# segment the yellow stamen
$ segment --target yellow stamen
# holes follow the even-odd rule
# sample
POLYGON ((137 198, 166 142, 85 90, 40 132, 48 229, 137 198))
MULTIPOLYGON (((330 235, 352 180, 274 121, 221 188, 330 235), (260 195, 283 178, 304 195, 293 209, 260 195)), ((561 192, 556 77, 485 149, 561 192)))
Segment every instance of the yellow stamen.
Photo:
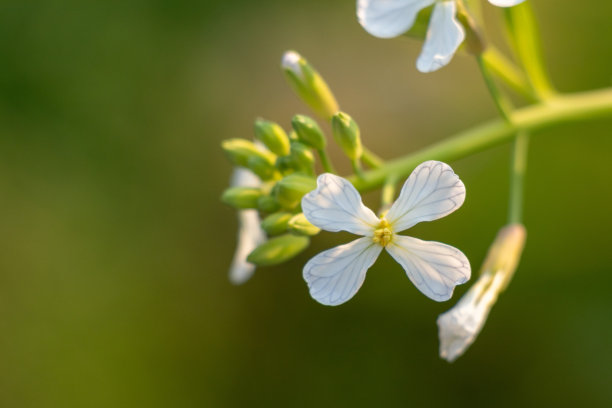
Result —
POLYGON ((373 239, 374 242, 379 244, 384 247, 392 241, 393 235, 390 224, 387 220, 383 218, 380 223, 377 227, 374 232, 373 239))

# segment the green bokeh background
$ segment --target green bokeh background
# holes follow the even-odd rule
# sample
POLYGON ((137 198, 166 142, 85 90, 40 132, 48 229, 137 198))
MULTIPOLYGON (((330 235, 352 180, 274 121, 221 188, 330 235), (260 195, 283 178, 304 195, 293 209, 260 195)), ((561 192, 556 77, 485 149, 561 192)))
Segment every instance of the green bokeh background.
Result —
MULTIPOLYGON (((151 0, 147 1, 0 1, 0 382, 0 407, 255 407, 410 406, 425 407, 612 406, 612 281, 610 160, 612 156, 611 119, 570 125, 540 132, 531 145, 525 217, 529 238, 522 263, 509 290, 500 298, 479 338, 468 353, 451 366, 437 357, 436 316, 456 302, 434 303, 418 293, 392 259, 385 254, 371 270, 357 297, 341 307, 325 308, 309 298, 300 267, 312 254, 351 238, 323 232, 305 253, 289 264, 259 270, 249 283, 235 288, 226 280, 237 228, 234 212, 217 200, 232 172, 218 145, 226 137, 251 137, 253 120, 260 115, 288 126, 293 113, 309 113, 287 87, 278 67, 283 50, 298 49, 324 74, 344 109, 360 122, 365 144, 387 158, 415 150, 496 115, 473 59, 458 55, 446 69, 424 76, 413 67, 421 44, 410 39, 380 40, 367 35, 356 22, 354 1, 151 0)), ((541 23, 545 53, 554 82, 562 92, 609 86, 612 79, 612 5, 599 0, 569 1, 533 1, 541 23)), ((464 250, 476 270, 506 214, 509 145, 451 163, 469 189, 464 208, 445 219, 413 228, 410 235, 447 242, 464 250)), ((350 169, 335 146, 331 153, 345 175, 350 169)), ((365 202, 376 208, 378 195, 368 195, 365 202)), ((490 19, 499 17, 496 9, 485 6, 490 19)), ((459 287, 454 300, 467 289, 459 287)))

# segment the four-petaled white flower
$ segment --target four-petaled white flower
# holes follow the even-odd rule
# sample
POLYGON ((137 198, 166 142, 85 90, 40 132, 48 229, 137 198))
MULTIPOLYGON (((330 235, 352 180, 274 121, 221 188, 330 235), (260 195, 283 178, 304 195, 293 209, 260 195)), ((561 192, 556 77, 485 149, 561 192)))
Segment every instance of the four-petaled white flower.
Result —
MULTIPOLYGON (((232 283, 237 284, 241 284, 247 281, 253 274, 256 268, 254 264, 247 262, 247 256, 259 245, 265 240, 265 234, 260 225, 260 218, 256 209, 238 210, 238 222, 239 224, 236 250, 230 267, 229 278, 232 283)), ((239 167, 234 170, 232 177, 231 185, 238 187, 259 187, 261 184, 261 180, 248 170, 239 167)))
MULTIPOLYGON (((435 3, 430 19, 429 25, 422 51, 417 60, 417 69, 422 72, 432 72, 448 64, 457 49, 465 38, 465 32, 463 27, 456 18, 457 8, 456 0, 357 0, 357 12, 358 20, 365 30, 376 37, 389 38, 398 36, 409 30, 413 26, 418 14, 423 9, 435 3)), ((520 3, 525 0, 488 0, 491 4, 502 7, 510 7, 520 3)))
POLYGON ((427 161, 418 166, 406 181, 398 198, 386 214, 380 218, 364 205, 358 192, 348 180, 328 173, 320 175, 317 180, 318 188, 302 197, 302 209, 307 219, 314 225, 324 230, 335 232, 342 230, 364 236, 351 242, 325 251, 312 258, 304 267, 303 274, 313 298, 324 305, 339 305, 353 297, 361 286, 365 278, 366 272, 373 264, 383 248, 403 267, 412 283, 429 298, 438 301, 444 301, 450 298, 456 285, 466 282, 470 277, 471 271, 469 261, 463 253, 454 247, 437 242, 425 241, 396 234, 421 222, 434 220, 448 215, 461 206, 465 198, 465 185, 447 164, 435 161, 427 161))

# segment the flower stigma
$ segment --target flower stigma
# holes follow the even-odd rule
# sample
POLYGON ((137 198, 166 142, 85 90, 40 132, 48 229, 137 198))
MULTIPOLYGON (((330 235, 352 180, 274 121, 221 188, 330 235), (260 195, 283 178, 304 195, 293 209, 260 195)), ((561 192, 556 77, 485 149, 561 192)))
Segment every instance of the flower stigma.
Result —
POLYGON ((383 218, 377 227, 374 232, 373 239, 374 242, 379 244, 383 247, 385 247, 391 242, 393 235, 390 224, 387 220, 383 218))

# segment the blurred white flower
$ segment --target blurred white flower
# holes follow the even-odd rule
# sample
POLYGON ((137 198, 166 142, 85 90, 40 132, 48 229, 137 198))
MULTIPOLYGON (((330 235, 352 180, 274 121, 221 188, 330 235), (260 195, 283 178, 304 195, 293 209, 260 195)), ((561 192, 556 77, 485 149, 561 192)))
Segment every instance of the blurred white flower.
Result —
POLYGON ((515 270, 521 255, 526 235, 525 227, 518 224, 513 224, 502 229, 490 249, 478 280, 453 308, 438 317, 437 322, 439 328, 440 350, 440 356, 450 362, 461 356, 474 341, 482 329, 490 311, 497 299, 499 294, 505 289, 515 270))
MULTIPOLYGON (((456 0, 357 0, 357 16, 360 23, 366 31, 374 36, 382 38, 389 38, 399 36, 412 28, 419 12, 426 7, 434 5, 422 51, 417 60, 417 69, 422 72, 432 72, 448 64, 459 46, 465 38, 465 30, 456 18, 457 10, 456 0)), ((502 7, 509 7, 520 3, 525 0, 488 0, 492 4, 502 7)))
POLYGON ((469 261, 461 251, 445 244, 422 240, 396 234, 421 222, 434 220, 448 215, 461 206, 465 198, 465 187, 459 178, 447 164, 435 161, 428 161, 418 166, 406 181, 398 198, 384 216, 380 218, 364 205, 358 192, 348 180, 328 173, 318 176, 318 188, 302 198, 302 210, 309 222, 323 230, 335 232, 344 230, 364 237, 322 252, 311 259, 304 267, 303 274, 313 298, 324 305, 339 305, 354 296, 363 283, 367 271, 384 248, 405 270, 409 278, 420 291, 433 300, 444 301, 451 297, 454 287, 468 280, 471 272, 469 261))
MULTIPOLYGON (((238 211, 238 220, 239 224, 237 242, 237 247, 230 268, 229 277, 230 281, 235 284, 241 284, 247 281, 253 274, 256 268, 254 264, 247 262, 247 255, 265 240, 265 234, 260 225, 260 220, 257 209, 248 209, 238 211)), ((261 181, 251 171, 239 167, 234 170, 231 183, 232 186, 249 187, 260 187, 261 181)))

